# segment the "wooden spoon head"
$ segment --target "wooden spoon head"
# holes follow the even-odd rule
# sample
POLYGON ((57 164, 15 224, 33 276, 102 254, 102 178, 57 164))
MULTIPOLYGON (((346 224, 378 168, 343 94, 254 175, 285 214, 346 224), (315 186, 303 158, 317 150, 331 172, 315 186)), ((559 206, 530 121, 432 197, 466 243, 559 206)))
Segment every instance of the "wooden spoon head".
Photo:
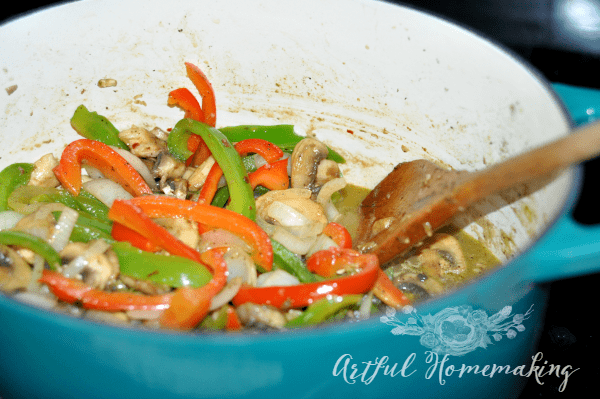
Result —
POLYGON ((392 172, 374 188, 372 192, 361 202, 360 211, 361 220, 354 246, 361 251, 377 254, 381 264, 392 260, 429 236, 437 229, 441 227, 461 208, 449 195, 467 172, 445 170, 426 160, 417 160, 397 165, 392 172))

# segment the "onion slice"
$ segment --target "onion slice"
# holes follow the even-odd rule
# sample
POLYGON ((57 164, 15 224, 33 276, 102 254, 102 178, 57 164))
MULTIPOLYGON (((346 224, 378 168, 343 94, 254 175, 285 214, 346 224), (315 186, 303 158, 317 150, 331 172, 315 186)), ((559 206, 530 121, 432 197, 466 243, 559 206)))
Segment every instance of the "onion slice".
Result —
POLYGON ((158 189, 158 185, 148 167, 143 163, 141 159, 136 156, 129 151, 117 147, 111 146, 110 147, 125 159, 142 177, 151 189, 154 190, 158 189))
POLYGON ((276 221, 283 226, 301 226, 309 224, 310 220, 304 215, 298 211, 294 208, 282 202, 278 201, 274 201, 269 207, 267 211, 267 215, 276 221))
POLYGON ((221 291, 216 295, 212 298, 211 305, 209 311, 215 310, 230 302, 235 296, 238 292, 241 286, 242 282, 242 277, 237 277, 229 281, 221 291))
POLYGON ((288 231, 284 228, 280 226, 276 226, 273 233, 272 238, 280 243, 292 252, 299 255, 305 255, 309 250, 316 240, 316 236, 312 236, 303 238, 298 237, 288 231))
POLYGON ((0 231, 12 228, 16 225, 16 223, 24 217, 24 215, 15 211, 6 211, 0 212, 0 231))
POLYGON ((112 205, 115 199, 125 199, 125 200, 133 198, 132 195, 117 183, 109 179, 95 179, 83 184, 83 188, 91 194, 110 208, 112 205))

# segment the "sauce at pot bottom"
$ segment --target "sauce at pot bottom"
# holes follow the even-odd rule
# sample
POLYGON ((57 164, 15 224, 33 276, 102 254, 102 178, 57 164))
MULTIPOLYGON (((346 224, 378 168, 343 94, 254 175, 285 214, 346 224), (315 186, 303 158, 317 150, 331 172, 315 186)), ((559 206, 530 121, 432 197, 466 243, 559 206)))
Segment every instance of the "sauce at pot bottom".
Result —
MULTIPOLYGON (((501 263, 495 255, 479 241, 463 231, 448 227, 437 233, 422 245, 411 250, 406 256, 382 266, 391 280, 414 302, 425 300, 449 290, 456 288, 462 284, 490 270, 501 263)), ((347 227, 353 239, 358 228, 359 218, 357 208, 371 190, 348 184, 339 194, 335 201, 336 206, 343 215, 340 222, 347 227)))

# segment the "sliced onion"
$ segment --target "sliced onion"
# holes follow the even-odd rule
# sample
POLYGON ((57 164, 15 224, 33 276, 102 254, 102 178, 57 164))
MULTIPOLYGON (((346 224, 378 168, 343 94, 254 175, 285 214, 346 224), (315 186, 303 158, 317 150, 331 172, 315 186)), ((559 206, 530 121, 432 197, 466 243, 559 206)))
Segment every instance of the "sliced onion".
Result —
POLYGON ((314 237, 322 233, 325 226, 325 224, 317 222, 311 221, 310 223, 302 226, 293 226, 285 227, 286 230, 292 234, 300 238, 314 237))
POLYGON ((24 215, 15 211, 10 211, 6 211, 0 212, 0 231, 12 228, 16 225, 16 223, 24 217, 24 215))
POLYGON ((230 281, 238 277, 242 278, 242 282, 248 285, 255 286, 257 279, 257 272, 256 267, 250 256, 242 250, 234 247, 229 250, 225 255, 224 258, 227 264, 228 275, 226 280, 230 281))
POLYGON ((84 168, 88 176, 93 179, 100 179, 105 178, 104 174, 98 169, 92 166, 87 164, 83 164, 83 168, 84 168))
POLYGON ((157 310, 132 310, 126 311, 126 315, 131 319, 136 320, 154 320, 159 318, 163 310, 164 309, 161 309, 157 310))
POLYGON ((361 319, 368 319, 370 316, 372 305, 373 295, 374 295, 372 291, 362 297, 360 305, 358 312, 361 319))
POLYGON ((75 224, 79 216, 78 212, 65 206, 61 213, 61 215, 58 221, 54 227, 54 232, 52 236, 49 240, 49 242, 54 249, 59 252, 66 246, 69 241, 72 232, 75 226, 75 224))
POLYGON ((254 154, 253 157, 254 162, 255 166, 257 169, 267 164, 267 162, 262 156, 258 154, 254 154))
POLYGON ((238 292, 240 288, 242 283, 242 278, 236 277, 227 283, 225 287, 216 295, 212 299, 211 305, 209 309, 210 311, 215 310, 230 302, 235 296, 238 292))
POLYGON ((39 292, 41 285, 38 281, 41 279, 42 275, 44 269, 45 261, 39 254, 35 254, 34 259, 33 268, 31 276, 27 290, 34 293, 39 292))
POLYGON ((283 155, 282 159, 288 159, 287 168, 287 172, 288 176, 291 176, 292 172, 292 165, 291 158, 291 154, 287 153, 284 153, 284 157, 283 155))
POLYGON ((277 269, 277 270, 261 274, 258 278, 257 283, 257 287, 287 286, 292 286, 300 284, 300 281, 296 277, 285 271, 281 269, 277 269))
POLYGON ((323 206, 330 202, 332 194, 346 187, 347 183, 345 179, 340 177, 341 178, 336 178, 329 181, 322 186, 317 197, 317 202, 323 206))
POLYGON ((322 234, 317 237, 317 238, 314 243, 310 248, 306 255, 308 257, 317 252, 322 250, 326 250, 332 247, 338 247, 338 245, 329 237, 323 234, 322 234))
POLYGON ((267 211, 267 215, 283 226, 301 226, 306 225, 310 223, 310 219, 294 208, 282 202, 278 201, 274 201, 269 207, 267 211))
POLYGON ((333 222, 337 222, 342 216, 342 215, 331 201, 329 201, 324 207, 326 217, 327 217, 328 221, 333 222))
POLYGON ((46 309, 52 309, 57 303, 57 298, 39 293, 33 292, 16 292, 12 297, 17 300, 27 304, 46 309))
POLYGON ((283 245, 292 252, 301 255, 305 255, 313 244, 316 239, 316 236, 307 237, 303 238, 298 237, 288 231, 284 228, 280 226, 276 226, 273 233, 272 238, 277 241, 283 245))
POLYGON ((8 198, 7 203, 8 207, 13 210, 22 214, 27 215, 32 213, 39 209, 45 203, 41 202, 37 202, 31 203, 31 200, 36 197, 43 195, 47 195, 51 196, 61 193, 58 189, 50 187, 30 186, 26 185, 17 188, 12 192, 8 198))
POLYGON ((244 252, 248 253, 252 251, 252 248, 246 242, 236 235, 224 229, 215 229, 204 233, 200 237, 200 252, 204 252, 212 248, 225 247, 234 247, 241 248, 244 252))
POLYGON ((117 147, 111 146, 110 147, 125 159, 142 177, 146 182, 151 189, 154 190, 158 187, 156 182, 152 174, 148 168, 141 159, 136 156, 129 151, 117 147))
POLYGON ((264 218, 259 215, 261 214, 257 212, 255 222, 256 220, 257 225, 262 229, 270 236, 273 234, 275 227, 273 224, 267 222, 264 218))
POLYGON ((110 208, 112 205, 115 199, 131 199, 133 196, 117 183, 109 179, 95 179, 83 184, 83 188, 91 194, 110 208))

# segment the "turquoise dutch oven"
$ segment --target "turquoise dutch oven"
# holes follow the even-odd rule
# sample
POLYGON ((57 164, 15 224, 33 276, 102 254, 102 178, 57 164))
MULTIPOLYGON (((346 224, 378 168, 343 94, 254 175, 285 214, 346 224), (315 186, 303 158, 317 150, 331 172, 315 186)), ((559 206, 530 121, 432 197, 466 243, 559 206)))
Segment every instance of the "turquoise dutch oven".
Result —
MULTIPOLYGON (((343 173, 352 182, 372 188, 396 163, 417 158, 432 159, 458 169, 475 170, 568 133, 572 120, 580 120, 600 105, 600 95, 595 91, 549 84, 521 60, 477 34, 427 13, 382 2, 354 0, 267 1, 170 1, 91 0, 65 4, 13 20, 0 27, 2 87, 17 86, 13 94, 0 96, 2 148, 0 165, 31 160, 51 151, 56 154, 76 136, 67 121, 79 103, 101 111, 121 129, 133 125, 171 127, 182 115, 178 109, 165 106, 168 91, 188 84, 182 62, 189 61, 203 66, 217 93, 218 125, 293 123, 299 133, 315 135, 348 158, 343 173), (117 79, 117 87, 101 89, 96 85, 100 78, 117 79)), ((457 290, 408 310, 373 315, 369 320, 294 331, 254 334, 194 334, 148 331, 105 325, 48 312, 0 295, 0 397, 5 398, 345 398, 415 397, 516 398, 528 378, 557 378, 567 392, 573 369, 563 365, 551 375, 542 377, 541 366, 552 359, 536 351, 548 296, 538 283, 597 271, 600 266, 599 228, 580 226, 569 216, 581 182, 581 171, 574 167, 535 191, 528 185, 480 203, 471 212, 486 215, 466 223, 465 230, 486 245, 504 262, 499 268, 457 290)))

